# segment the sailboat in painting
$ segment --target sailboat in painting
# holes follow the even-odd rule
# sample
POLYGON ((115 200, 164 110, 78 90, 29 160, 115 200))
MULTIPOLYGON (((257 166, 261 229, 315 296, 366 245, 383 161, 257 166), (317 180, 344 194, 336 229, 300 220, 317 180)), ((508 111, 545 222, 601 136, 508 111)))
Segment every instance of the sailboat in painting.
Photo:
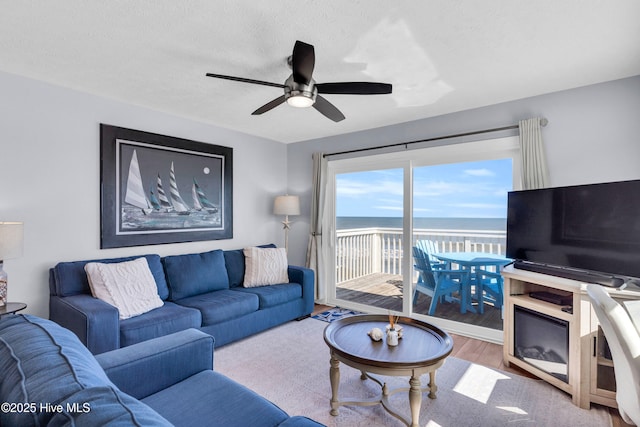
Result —
POLYGON ((163 188, 162 181, 160 176, 158 173, 157 180, 157 184, 156 188, 157 192, 157 198, 162 211, 167 212, 173 212, 173 207, 171 203, 167 197, 165 192, 163 188))
POLYGON ((170 195, 174 210, 181 215, 189 215, 190 213, 189 208, 180 195, 177 185, 174 169, 174 165, 172 161, 170 172, 170 195))
POLYGON ((159 201, 154 192, 152 188, 150 188, 149 193, 149 201, 154 210, 159 211, 160 211, 162 207, 161 206, 159 201))
POLYGON ((133 153, 129 168, 126 191, 124 201, 129 204, 134 206, 140 208, 145 215, 150 213, 153 209, 145 195, 143 186, 141 176, 136 149, 133 153))
POLYGON ((200 211, 205 210, 210 213, 214 213, 218 212, 218 208, 209 201, 203 191, 198 184, 194 177, 192 188, 192 196, 194 207, 195 209, 200 211))
POLYGON ((192 198, 193 202, 194 210, 198 211, 202 211, 203 207, 200 202, 197 194, 197 190, 195 184, 195 182, 192 186, 192 198))

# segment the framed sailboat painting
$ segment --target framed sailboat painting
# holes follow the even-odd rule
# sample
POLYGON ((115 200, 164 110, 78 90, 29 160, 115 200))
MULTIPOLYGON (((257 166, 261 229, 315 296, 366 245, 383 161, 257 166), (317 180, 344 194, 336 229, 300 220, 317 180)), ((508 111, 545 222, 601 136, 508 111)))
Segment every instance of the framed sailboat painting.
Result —
POLYGON ((233 238, 232 188, 232 148, 102 124, 100 128, 101 162, 101 248, 110 248, 233 238))

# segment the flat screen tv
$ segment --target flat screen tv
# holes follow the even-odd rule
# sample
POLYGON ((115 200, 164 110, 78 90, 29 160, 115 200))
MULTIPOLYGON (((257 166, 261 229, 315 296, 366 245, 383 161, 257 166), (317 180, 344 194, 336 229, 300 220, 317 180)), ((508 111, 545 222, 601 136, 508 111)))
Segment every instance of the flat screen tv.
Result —
POLYGON ((620 286, 625 283, 640 283, 640 180, 616 182, 509 192, 508 198, 507 239, 506 255, 516 261, 514 267, 543 273, 611 286, 620 286))

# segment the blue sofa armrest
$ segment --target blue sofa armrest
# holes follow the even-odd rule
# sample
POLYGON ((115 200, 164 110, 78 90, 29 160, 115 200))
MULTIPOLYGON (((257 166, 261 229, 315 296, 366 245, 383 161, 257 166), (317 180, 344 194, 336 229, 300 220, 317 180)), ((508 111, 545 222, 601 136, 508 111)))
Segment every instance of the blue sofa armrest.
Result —
POLYGON ((119 348, 120 344, 120 332, 119 313, 117 308, 89 295, 81 294, 72 296, 62 297, 51 295, 49 304, 50 312, 49 318, 64 327, 74 332, 80 340, 93 354, 97 354, 119 348))
POLYGON ((315 275, 313 270, 305 267, 288 265, 288 272, 289 282, 294 283, 299 283, 302 287, 302 296, 305 302, 305 312, 311 313, 314 309, 315 293, 315 275))
POLYGON ((122 391, 136 398, 141 399, 175 384, 201 371, 213 369, 214 337, 203 332, 192 328, 131 345, 126 347, 97 355, 96 358, 112 382, 122 391))

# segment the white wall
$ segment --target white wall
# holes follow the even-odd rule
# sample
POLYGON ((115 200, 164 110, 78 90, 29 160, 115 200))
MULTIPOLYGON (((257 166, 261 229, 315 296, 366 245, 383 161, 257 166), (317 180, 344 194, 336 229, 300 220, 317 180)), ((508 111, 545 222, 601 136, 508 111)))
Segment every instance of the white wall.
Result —
POLYGON ((282 245, 284 241, 280 219, 272 215, 273 196, 286 193, 286 146, 279 143, 146 109, 0 72, 0 221, 23 221, 26 225, 23 257, 5 261, 4 268, 9 276, 9 300, 28 303, 28 313, 48 317, 48 269, 58 262, 152 253, 163 255, 186 253, 215 249, 233 249, 245 246, 272 242, 282 245), (99 123, 108 124, 231 147, 234 151, 234 239, 104 250, 100 250, 100 192, 99 123))
MULTIPOLYGON (((295 264, 304 264, 308 239, 312 165, 311 154, 316 151, 328 153, 430 138, 516 124, 519 120, 532 117, 547 117, 549 124, 543 131, 551 182, 551 186, 558 186, 635 179, 640 179, 640 75, 630 78, 518 100, 407 123, 288 145, 288 171, 289 193, 300 195, 302 215, 296 218, 291 230, 289 244, 290 261, 295 264)), ((511 131, 475 137, 475 140, 516 134, 511 131)), ((464 138, 456 141, 446 140, 430 144, 437 145, 473 140, 473 138, 464 138)))

